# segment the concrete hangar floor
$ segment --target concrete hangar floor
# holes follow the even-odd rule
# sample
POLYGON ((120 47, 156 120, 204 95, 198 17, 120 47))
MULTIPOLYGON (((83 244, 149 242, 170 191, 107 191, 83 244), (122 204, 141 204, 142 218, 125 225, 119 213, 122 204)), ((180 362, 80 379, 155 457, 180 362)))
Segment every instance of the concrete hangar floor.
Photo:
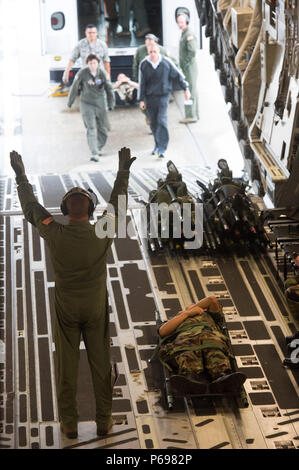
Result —
POLYGON ((284 337, 294 327, 283 296, 278 287, 269 257, 180 256, 172 257, 166 253, 150 254, 138 231, 138 196, 147 200, 149 191, 156 188, 156 180, 166 173, 166 162, 169 158, 178 166, 189 189, 195 192, 195 179, 200 178, 204 183, 214 179, 218 159, 225 156, 236 177, 242 174, 243 161, 229 121, 216 74, 206 48, 198 52, 200 107, 200 123, 184 126, 178 123, 182 115, 182 95, 178 92, 169 107, 170 146, 164 162, 150 155, 153 144, 149 130, 138 108, 117 109, 110 113, 111 132, 100 163, 91 163, 80 113, 76 107, 70 112, 66 111, 66 98, 51 98, 46 61, 38 56, 38 47, 24 37, 24 44, 8 42, 2 56, 5 65, 14 68, 13 79, 6 80, 2 100, 3 132, 1 138, 1 192, 0 199, 1 219, 1 323, 0 376, 3 404, 1 408, 0 448, 35 449, 218 449, 297 448, 299 436, 298 372, 284 369, 280 363, 285 354, 284 337), (97 438, 94 420, 95 409, 86 352, 81 342, 78 387, 78 401, 80 417, 78 440, 68 440, 60 433, 57 412, 54 363, 55 349, 52 336, 54 280, 47 249, 34 230, 23 218, 17 198, 15 184, 9 165, 9 150, 16 149, 23 155, 27 173, 40 201, 58 218, 61 197, 71 186, 87 184, 97 192, 100 202, 97 213, 101 211, 110 195, 117 167, 117 150, 123 146, 130 147, 137 158, 130 178, 128 219, 131 229, 128 238, 114 241, 108 262, 108 280, 112 357, 118 364, 120 379, 114 391, 113 408, 114 427, 106 439, 97 438), (161 398, 162 374, 158 363, 147 363, 156 344, 154 311, 158 309, 164 319, 169 318, 185 305, 209 294, 215 294, 224 306, 224 312, 238 367, 247 374, 245 388, 249 403, 248 408, 237 408, 227 399, 177 400, 173 411, 167 411, 161 398))

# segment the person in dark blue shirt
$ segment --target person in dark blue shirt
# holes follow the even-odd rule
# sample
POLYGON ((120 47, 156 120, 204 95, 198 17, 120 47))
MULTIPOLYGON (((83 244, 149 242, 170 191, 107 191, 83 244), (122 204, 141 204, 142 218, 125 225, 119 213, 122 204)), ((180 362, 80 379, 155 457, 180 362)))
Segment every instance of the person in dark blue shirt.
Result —
POLYGON ((160 54, 160 50, 158 44, 153 44, 149 51, 149 55, 140 63, 139 70, 139 89, 138 98, 140 102, 141 111, 147 109, 150 122, 150 126, 155 140, 155 146, 152 152, 153 155, 157 154, 159 158, 163 158, 169 142, 169 135, 167 123, 167 113, 169 100, 169 96, 173 88, 173 81, 184 91, 186 101, 190 99, 191 95, 188 87, 188 83, 183 75, 170 59, 160 54))

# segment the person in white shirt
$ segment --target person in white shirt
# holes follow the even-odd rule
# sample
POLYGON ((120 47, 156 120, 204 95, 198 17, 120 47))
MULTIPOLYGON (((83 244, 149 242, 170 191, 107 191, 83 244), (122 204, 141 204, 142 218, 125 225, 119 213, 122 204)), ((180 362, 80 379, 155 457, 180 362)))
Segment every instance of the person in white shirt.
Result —
POLYGON ((170 59, 160 54, 160 50, 158 44, 153 44, 150 49, 149 54, 140 64, 139 71, 139 83, 138 98, 140 102, 141 111, 147 109, 150 122, 150 126, 155 140, 155 146, 152 152, 153 155, 157 154, 159 158, 163 158, 169 142, 169 135, 167 121, 167 116, 169 96, 173 88, 173 81, 175 80, 177 85, 184 90, 186 100, 190 99, 191 94, 188 88, 188 83, 181 72, 170 59))

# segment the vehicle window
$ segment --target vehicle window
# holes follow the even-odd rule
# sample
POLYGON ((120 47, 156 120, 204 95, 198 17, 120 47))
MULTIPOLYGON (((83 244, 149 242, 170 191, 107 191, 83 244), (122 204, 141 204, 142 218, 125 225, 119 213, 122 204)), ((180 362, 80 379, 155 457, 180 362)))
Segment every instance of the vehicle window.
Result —
POLYGON ((65 17, 63 13, 61 12, 56 12, 51 15, 51 26, 53 30, 60 30, 64 28, 65 24, 65 17))

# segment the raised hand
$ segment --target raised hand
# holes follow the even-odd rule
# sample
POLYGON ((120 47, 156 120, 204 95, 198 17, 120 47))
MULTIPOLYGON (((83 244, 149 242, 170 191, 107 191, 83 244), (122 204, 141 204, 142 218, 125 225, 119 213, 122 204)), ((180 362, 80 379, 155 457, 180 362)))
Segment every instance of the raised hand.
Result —
POLYGON ((120 149, 119 154, 119 170, 129 170, 131 165, 136 159, 136 157, 132 157, 131 159, 131 152, 129 148, 124 147, 120 149))
POLYGON ((25 174, 25 170, 21 155, 17 152, 15 151, 11 151, 10 154, 10 162, 12 167, 16 174, 16 176, 20 176, 25 174))

